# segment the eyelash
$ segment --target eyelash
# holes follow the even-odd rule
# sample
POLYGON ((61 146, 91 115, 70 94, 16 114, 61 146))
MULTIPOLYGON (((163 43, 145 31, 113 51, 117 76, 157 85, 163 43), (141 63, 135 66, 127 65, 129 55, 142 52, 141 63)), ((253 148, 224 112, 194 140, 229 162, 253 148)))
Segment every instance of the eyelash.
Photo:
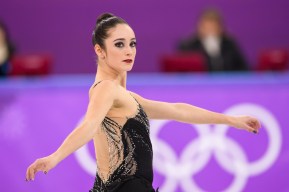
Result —
POLYGON ((134 47, 136 47, 137 43, 138 42, 131 42, 130 46, 134 47), (133 45, 134 46, 132 46, 132 45, 133 45))
MULTIPOLYGON (((117 42, 119 43, 115 43, 115 46, 119 48, 121 48, 125 45, 124 44, 123 42, 117 42)), ((135 42, 131 42, 130 45, 132 47, 136 47, 137 43, 135 42)))

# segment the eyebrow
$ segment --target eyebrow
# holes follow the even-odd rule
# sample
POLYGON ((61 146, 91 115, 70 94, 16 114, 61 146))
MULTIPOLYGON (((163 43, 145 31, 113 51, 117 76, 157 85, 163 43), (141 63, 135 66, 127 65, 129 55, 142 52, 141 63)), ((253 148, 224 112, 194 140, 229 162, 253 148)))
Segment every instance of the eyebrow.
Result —
MULTIPOLYGON (((126 39, 124 38, 119 38, 117 40, 116 38, 113 42, 118 41, 121 40, 119 41, 124 41, 126 39)), ((136 38, 132 38, 131 40, 136 40, 136 38)))

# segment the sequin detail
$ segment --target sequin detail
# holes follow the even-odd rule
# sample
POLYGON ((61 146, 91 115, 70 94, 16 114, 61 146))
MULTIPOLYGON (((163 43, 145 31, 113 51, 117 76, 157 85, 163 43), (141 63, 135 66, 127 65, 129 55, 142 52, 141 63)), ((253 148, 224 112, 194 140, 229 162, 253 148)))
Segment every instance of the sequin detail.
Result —
POLYGON ((137 104, 137 112, 134 117, 127 118, 125 124, 122 126, 114 120, 108 117, 103 120, 101 130, 105 135, 108 146, 109 162, 108 174, 106 174, 101 170, 97 160, 97 165, 98 169, 93 189, 89 192, 108 192, 115 191, 126 181, 133 178, 141 178, 151 185, 153 179, 152 164, 153 153, 152 150, 152 145, 149 136, 149 121, 145 112, 142 107, 134 97, 137 104))

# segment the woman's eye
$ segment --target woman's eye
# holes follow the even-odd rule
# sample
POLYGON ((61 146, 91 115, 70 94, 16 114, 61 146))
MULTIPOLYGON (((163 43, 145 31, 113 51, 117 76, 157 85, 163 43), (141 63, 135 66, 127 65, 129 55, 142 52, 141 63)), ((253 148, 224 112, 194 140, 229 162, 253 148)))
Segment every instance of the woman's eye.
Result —
POLYGON ((135 42, 131 42, 130 45, 132 47, 136 47, 137 43, 135 42))
POLYGON ((121 42, 119 42, 114 45, 117 47, 123 47, 125 45, 121 42))

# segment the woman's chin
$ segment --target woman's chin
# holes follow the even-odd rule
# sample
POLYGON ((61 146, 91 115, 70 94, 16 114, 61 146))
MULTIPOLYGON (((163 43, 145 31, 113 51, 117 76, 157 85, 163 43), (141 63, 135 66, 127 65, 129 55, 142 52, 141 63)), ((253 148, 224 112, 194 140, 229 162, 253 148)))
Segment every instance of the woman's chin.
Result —
POLYGON ((132 70, 133 66, 134 65, 129 65, 131 66, 127 66, 124 68, 125 69, 123 70, 128 72, 132 70))

